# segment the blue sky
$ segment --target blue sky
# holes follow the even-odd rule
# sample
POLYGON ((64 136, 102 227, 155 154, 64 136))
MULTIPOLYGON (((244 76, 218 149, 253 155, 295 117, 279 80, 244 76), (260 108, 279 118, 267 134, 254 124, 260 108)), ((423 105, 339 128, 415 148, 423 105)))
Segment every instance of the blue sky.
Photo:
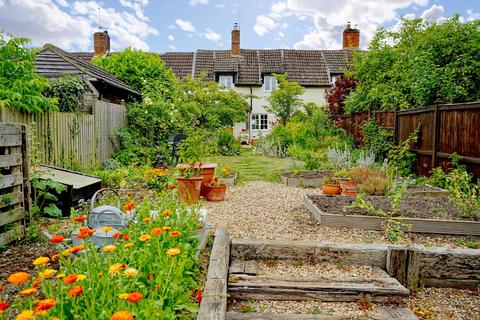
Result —
POLYGON ((341 32, 347 20, 357 25, 361 31, 361 45, 365 48, 378 27, 395 28, 400 17, 421 17, 430 21, 440 22, 458 12, 464 20, 480 19, 480 0, 282 0, 236 0, 227 1, 215 0, 110 0, 88 1, 60 0, 0 0, 0 28, 9 33, 29 37, 36 47, 48 42, 67 50, 92 51, 92 33, 98 29, 98 8, 100 8, 100 26, 109 31, 112 39, 112 49, 116 51, 132 46, 139 49, 157 52, 174 51, 192 51, 199 48, 210 49, 230 49, 230 32, 234 22, 239 22, 241 27, 241 48, 335 49, 341 47, 341 32))

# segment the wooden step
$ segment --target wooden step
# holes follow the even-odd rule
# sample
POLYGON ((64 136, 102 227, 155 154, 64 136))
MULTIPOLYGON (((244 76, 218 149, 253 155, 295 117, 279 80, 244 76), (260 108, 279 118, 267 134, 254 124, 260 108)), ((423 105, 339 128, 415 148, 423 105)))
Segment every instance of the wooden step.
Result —
POLYGON ((248 313, 228 312, 226 318, 228 320, 419 320, 410 309, 403 307, 385 307, 381 306, 376 308, 375 315, 358 317, 359 316, 344 316, 338 315, 334 316, 307 314, 285 314, 263 313, 248 313))
POLYGON ((256 275, 258 271, 258 261, 256 260, 244 260, 237 259, 233 260, 230 266, 229 271, 230 274, 241 274, 252 275, 256 275))
POLYGON ((369 279, 358 277, 349 277, 319 280, 309 280, 282 279, 265 276, 230 275, 228 283, 228 292, 231 297, 242 300, 248 299, 267 300, 295 300, 299 301, 310 300, 319 300, 327 302, 353 302, 363 297, 373 302, 402 302, 409 294, 409 290, 404 287, 394 278, 388 277, 369 279))

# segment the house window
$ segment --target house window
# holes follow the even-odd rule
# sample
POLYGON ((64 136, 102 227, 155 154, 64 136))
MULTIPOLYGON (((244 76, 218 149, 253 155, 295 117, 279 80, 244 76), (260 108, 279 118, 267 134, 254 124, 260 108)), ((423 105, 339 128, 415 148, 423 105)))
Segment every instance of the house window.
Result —
POLYGON ((331 81, 332 85, 335 85, 337 78, 337 76, 331 76, 331 81))
POLYGON ((277 87, 277 79, 273 76, 264 76, 264 90, 265 92, 269 92, 275 90, 277 87))
POLYGON ((222 89, 233 89, 233 75, 220 75, 219 78, 219 84, 222 89))
POLYGON ((251 129, 254 130, 268 130, 268 114, 252 114, 251 129))

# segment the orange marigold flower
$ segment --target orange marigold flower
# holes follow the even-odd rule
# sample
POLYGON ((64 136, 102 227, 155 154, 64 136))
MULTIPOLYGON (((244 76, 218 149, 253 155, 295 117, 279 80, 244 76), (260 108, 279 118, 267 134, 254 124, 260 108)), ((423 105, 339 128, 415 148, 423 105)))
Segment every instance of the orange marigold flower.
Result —
POLYGON ((130 242, 124 244, 124 248, 129 248, 134 246, 134 243, 130 242))
POLYGON ((17 285, 21 284, 27 281, 30 277, 30 276, 28 273, 24 272, 18 272, 11 275, 7 278, 7 281, 12 284, 17 285))
POLYGON ((9 307, 9 304, 8 303, 4 301, 0 301, 0 314, 4 311, 9 307))
POLYGON ((168 226, 165 226, 161 228, 165 231, 168 231, 172 229, 172 228, 168 226))
POLYGON ((58 236, 53 236, 52 239, 51 237, 49 241, 52 243, 60 243, 64 241, 65 237, 60 235, 58 236))
POLYGON ((127 211, 131 211, 136 204, 136 202, 134 201, 132 201, 124 205, 124 210, 127 211))
POLYGON ((114 245, 107 245, 103 247, 103 252, 108 253, 112 253, 116 250, 116 246, 114 245))
POLYGON ((55 299, 46 299, 38 301, 35 305, 34 308, 35 311, 42 311, 51 309, 57 302, 55 299))
POLYGON ((133 320, 134 318, 132 314, 130 312, 126 311, 116 311, 112 316, 111 320, 133 320))
POLYGON ((115 275, 119 273, 123 269, 125 269, 126 265, 121 263, 116 263, 112 265, 111 265, 109 269, 109 273, 115 275))
POLYGON ((21 291, 20 290, 20 295, 23 296, 30 296, 34 294, 37 290, 36 288, 29 288, 25 289, 21 291))
POLYGON ((24 310, 18 314, 15 319, 16 320, 31 320, 36 318, 35 313, 33 310, 24 310))
POLYGON ((71 274, 67 276, 66 275, 63 279, 63 282, 66 284, 70 284, 75 283, 78 279, 78 275, 76 274, 71 274))
POLYGON ((173 237, 177 237, 180 236, 181 233, 178 231, 173 231, 168 234, 173 237))
POLYGON ((123 235, 123 240, 128 241, 129 240, 129 236, 126 234, 123 235))
POLYGON ((152 218, 150 217, 145 217, 147 218, 143 218, 142 221, 146 223, 152 221, 152 218))
POLYGON ((79 246, 72 247, 70 250, 71 253, 75 254, 79 252, 84 249, 84 245, 77 245, 79 246))
POLYGON ((78 222, 82 222, 86 220, 86 217, 75 217, 71 219, 75 221, 78 222))
POLYGON ((83 287, 79 285, 75 285, 77 286, 73 286, 68 292, 69 295, 74 297, 79 296, 83 293, 83 287))
POLYGON ((117 232, 112 235, 112 236, 114 239, 123 238, 124 236, 124 234, 120 232, 117 232))
POLYGON ((48 279, 52 277, 56 274, 57 271, 53 269, 45 269, 39 273, 40 278, 43 279, 48 279))
POLYGON ((138 270, 134 268, 127 268, 126 270, 125 268, 124 275, 127 277, 134 277, 138 275, 138 270))
POLYGON ((129 294, 125 293, 121 293, 123 294, 119 294, 118 297, 123 300, 126 300, 128 298, 129 294))
POLYGON ((166 209, 163 211, 163 215, 166 216, 170 216, 172 213, 172 211, 168 209, 166 209))
POLYGON ((170 185, 166 187, 168 188, 167 189, 173 190, 171 189, 176 189, 176 186, 174 185, 170 185))
POLYGON ((158 235, 162 233, 163 231, 163 229, 161 228, 153 228, 150 233, 152 235, 158 235))
POLYGON ((135 303, 142 299, 143 295, 139 292, 132 292, 128 294, 127 300, 133 303, 135 303))
POLYGON ((79 229, 79 234, 78 232, 77 238, 82 239, 87 238, 85 237, 89 237, 97 230, 93 229, 92 229, 84 227, 79 229))
POLYGON ((46 257, 42 257, 44 256, 36 258, 33 262, 33 265, 38 266, 43 265, 49 262, 50 260, 50 258, 46 257))
POLYGON ((180 248, 176 247, 175 248, 171 248, 166 251, 166 254, 171 256, 175 256, 181 253, 181 252, 180 248))
POLYGON ((139 237, 139 239, 140 241, 144 242, 150 240, 151 240, 151 236, 150 236, 146 234, 142 235, 139 237))
POLYGON ((32 283, 32 287, 37 288, 38 288, 41 283, 41 279, 39 278, 35 278, 37 279, 34 279, 32 283))
POLYGON ((111 226, 104 226, 106 227, 101 227, 100 230, 104 232, 108 232, 112 230, 114 228, 111 226))
POLYGON ((51 258, 52 261, 56 262, 58 259, 59 255, 58 254, 54 254, 51 258))

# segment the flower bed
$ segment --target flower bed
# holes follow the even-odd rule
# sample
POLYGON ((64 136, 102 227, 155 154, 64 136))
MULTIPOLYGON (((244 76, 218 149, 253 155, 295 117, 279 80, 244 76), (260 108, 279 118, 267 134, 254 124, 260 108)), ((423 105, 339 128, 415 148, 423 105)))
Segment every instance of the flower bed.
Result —
POLYGON ((288 172, 281 175, 281 182, 288 186, 305 187, 318 187, 322 185, 323 177, 329 172, 325 171, 307 171, 298 173, 292 172, 288 172))
MULTIPOLYGON (((99 250, 90 239, 91 230, 85 229, 81 234, 83 244, 59 252, 52 256, 39 257, 32 262, 35 266, 35 273, 15 273, 8 277, 6 286, 14 286, 21 291, 9 307, 2 303, 5 319, 134 319, 168 319, 193 317, 197 310, 197 297, 192 297, 192 291, 199 290, 197 280, 198 262, 195 256, 199 239, 195 232, 200 226, 196 210, 188 210, 184 207, 177 207, 177 200, 166 193, 154 200, 144 199, 129 206, 136 215, 136 222, 114 235, 114 243, 99 250)), ((63 237, 56 237, 51 240, 57 242, 63 241, 63 237)), ((77 217, 76 223, 81 223, 83 217, 77 217)))

